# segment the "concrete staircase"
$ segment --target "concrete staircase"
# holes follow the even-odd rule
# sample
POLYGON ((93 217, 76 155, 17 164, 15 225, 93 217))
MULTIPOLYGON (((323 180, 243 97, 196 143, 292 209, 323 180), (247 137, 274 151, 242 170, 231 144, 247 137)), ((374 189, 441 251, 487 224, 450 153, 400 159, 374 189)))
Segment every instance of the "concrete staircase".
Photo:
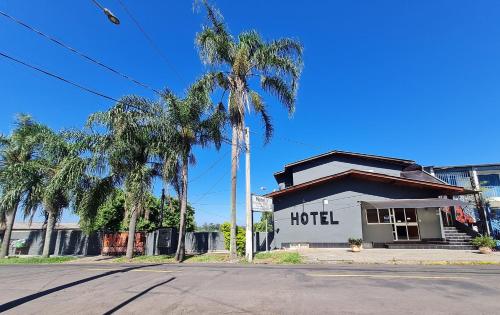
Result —
POLYGON ((407 242, 389 243, 385 246, 390 249, 439 249, 462 250, 473 250, 477 248, 471 244, 472 237, 466 233, 460 231, 455 227, 444 227, 445 240, 437 241, 407 242))

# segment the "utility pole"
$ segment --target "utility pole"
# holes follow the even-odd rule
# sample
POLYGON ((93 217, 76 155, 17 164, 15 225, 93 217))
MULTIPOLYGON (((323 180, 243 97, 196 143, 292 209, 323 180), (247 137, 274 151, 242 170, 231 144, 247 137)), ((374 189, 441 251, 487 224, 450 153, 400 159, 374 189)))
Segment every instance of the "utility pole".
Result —
POLYGON ((250 142, 249 129, 247 126, 245 129, 245 148, 246 164, 245 162, 246 170, 246 240, 245 255, 248 262, 252 262, 253 258, 253 217, 251 203, 251 198, 250 175, 250 142))

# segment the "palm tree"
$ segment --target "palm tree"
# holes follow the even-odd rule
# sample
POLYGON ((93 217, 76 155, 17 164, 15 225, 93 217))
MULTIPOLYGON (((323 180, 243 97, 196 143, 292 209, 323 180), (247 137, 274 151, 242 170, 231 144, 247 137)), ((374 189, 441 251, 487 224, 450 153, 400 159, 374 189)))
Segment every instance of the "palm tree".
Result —
POLYGON ((5 219, 6 227, 0 251, 0 258, 6 257, 8 253, 12 229, 18 207, 22 204, 27 193, 32 192, 32 184, 37 174, 36 170, 35 151, 39 144, 38 137, 42 125, 37 124, 28 115, 20 115, 16 120, 16 127, 10 137, 0 136, 0 217, 5 219))
POLYGON ((185 252, 186 214, 188 195, 188 166, 196 161, 192 150, 196 146, 205 147, 213 143, 218 150, 221 146, 223 129, 225 122, 225 115, 224 108, 213 106, 210 97, 213 85, 213 76, 205 76, 190 87, 185 98, 180 99, 172 93, 167 91, 163 96, 163 103, 160 109, 161 115, 157 116, 156 130, 160 131, 165 140, 163 149, 164 165, 164 180, 174 181, 174 186, 179 186, 180 213, 179 236, 175 259, 180 262, 184 260, 185 252), (177 180, 181 183, 176 184, 177 180))
POLYGON ((32 217, 38 209, 43 209, 47 218, 47 222, 44 243, 42 253, 42 257, 49 257, 50 253, 50 246, 54 227, 57 220, 62 214, 63 209, 68 208, 77 188, 85 177, 88 166, 88 160, 81 157, 81 144, 77 142, 69 141, 65 133, 58 133, 42 125, 39 137, 40 146, 37 152, 36 166, 35 167, 36 171, 31 184, 25 195, 24 208, 24 215, 32 217))
MULTIPOLYGON (((125 211, 130 218, 129 223, 128 239, 126 257, 130 260, 133 256, 136 225, 138 216, 144 212, 151 191, 153 178, 158 175, 158 161, 155 147, 156 139, 154 132, 151 128, 150 118, 155 116, 152 112, 152 103, 143 98, 135 96, 127 96, 106 112, 99 112, 89 116, 88 125, 92 132, 89 136, 92 152, 96 161, 100 161, 102 165, 101 170, 109 172, 103 181, 98 181, 90 195, 99 195, 99 187, 123 186, 125 194, 125 211), (98 131, 104 129, 103 133, 98 131)), ((87 200, 87 204, 92 202, 87 198, 79 196, 78 200, 87 200)))
POLYGON ((231 181, 231 226, 230 249, 231 258, 236 258, 236 184, 239 147, 245 125, 245 114, 252 107, 262 118, 265 128, 265 141, 269 141, 272 135, 273 129, 263 98, 258 91, 252 88, 252 84, 257 84, 261 90, 274 95, 285 107, 290 115, 294 112, 298 82, 302 68, 302 55, 303 49, 300 43, 290 38, 284 38, 271 41, 264 41, 256 31, 248 31, 240 33, 236 39, 232 37, 227 28, 220 13, 205 0, 203 1, 210 24, 203 27, 202 31, 197 34, 196 41, 203 62, 215 68, 214 74, 218 83, 223 90, 228 92, 228 108, 230 123, 232 128, 231 181))

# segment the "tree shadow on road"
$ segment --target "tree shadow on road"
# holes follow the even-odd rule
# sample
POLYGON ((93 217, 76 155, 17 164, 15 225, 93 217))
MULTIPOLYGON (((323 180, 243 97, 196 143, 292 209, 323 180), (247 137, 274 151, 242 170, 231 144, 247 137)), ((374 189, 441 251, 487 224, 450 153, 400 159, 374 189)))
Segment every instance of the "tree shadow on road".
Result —
POLYGON ((107 312, 103 313, 103 315, 107 315, 112 314, 126 305, 130 303, 153 289, 170 282, 176 279, 177 278, 173 277, 172 278, 154 285, 146 289, 134 296, 121 303, 107 312))
POLYGON ((157 266, 163 264, 154 264, 152 265, 147 265, 137 266, 121 269, 113 270, 97 275, 75 281, 42 291, 29 295, 19 298, 1 305, 0 306, 0 313, 4 312, 11 309, 26 303, 42 297, 53 293, 59 291, 75 286, 91 281, 118 273, 124 273, 133 270, 148 267, 157 266))

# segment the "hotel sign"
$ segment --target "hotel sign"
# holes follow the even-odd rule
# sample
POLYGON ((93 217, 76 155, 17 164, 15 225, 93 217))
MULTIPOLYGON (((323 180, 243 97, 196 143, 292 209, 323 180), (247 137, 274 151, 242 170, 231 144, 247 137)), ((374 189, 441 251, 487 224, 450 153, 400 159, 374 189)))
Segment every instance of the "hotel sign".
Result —
POLYGON ((317 225, 336 225, 340 223, 334 219, 333 211, 312 211, 310 212, 301 212, 303 213, 295 212, 291 212, 291 225, 310 225, 308 224, 317 225))
POLYGON ((272 212, 273 210, 273 205, 272 200, 271 198, 263 197, 265 196, 252 195, 251 204, 252 211, 259 212, 272 212))

